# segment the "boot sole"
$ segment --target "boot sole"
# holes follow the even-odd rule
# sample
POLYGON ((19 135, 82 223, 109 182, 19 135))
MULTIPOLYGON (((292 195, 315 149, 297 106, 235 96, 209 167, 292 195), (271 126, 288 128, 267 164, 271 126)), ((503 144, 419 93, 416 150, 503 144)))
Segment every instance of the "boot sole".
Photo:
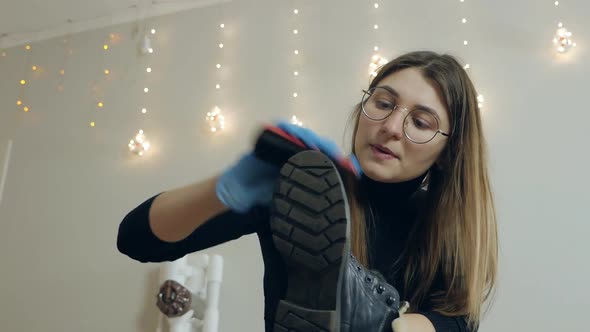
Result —
POLYGON ((281 169, 280 179, 273 195, 270 224, 274 243, 283 258, 288 274, 288 285, 285 299, 280 301, 276 311, 274 332, 336 332, 340 331, 339 311, 341 280, 350 252, 349 236, 350 232, 348 203, 340 175, 331 160, 320 152, 310 150, 301 152, 291 157, 281 169))

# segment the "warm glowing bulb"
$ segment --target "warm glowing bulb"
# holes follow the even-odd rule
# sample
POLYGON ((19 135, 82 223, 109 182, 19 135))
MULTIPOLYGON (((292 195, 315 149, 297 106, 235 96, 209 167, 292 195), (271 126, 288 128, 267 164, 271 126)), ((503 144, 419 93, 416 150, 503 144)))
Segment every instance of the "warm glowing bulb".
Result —
POLYGON ((30 45, 26 45, 25 48, 27 50, 31 50, 31 46, 30 45))
POLYGON ((156 30, 155 29, 151 29, 151 34, 155 34, 156 32, 156 30))
POLYGON ((559 1, 555 1, 555 6, 559 6, 559 1))
POLYGON ((29 111, 29 107, 26 106, 23 108, 24 112, 28 112, 29 111))
POLYGON ((293 32, 293 34, 298 34, 298 30, 296 29, 294 29, 293 32))
POLYGON ((298 97, 298 93, 296 92, 292 94, 294 95, 293 96, 294 98, 298 97))
POLYGON ((377 46, 375 46, 374 49, 375 52, 379 51, 379 47, 377 46))
POLYGON ((150 54, 154 52, 153 48, 149 48, 148 51, 150 54))
POLYGON ((222 22, 222 24, 220 24, 220 28, 223 28, 221 29, 225 28, 225 26, 222 22))
POLYGON ((468 41, 466 39, 464 42, 464 45, 468 45, 468 41))
POLYGON ((462 21, 462 23, 467 23, 467 19, 465 18, 463 18, 462 21))
POLYGON ((95 122, 91 122, 90 125, 91 127, 95 127, 95 122))
POLYGON ((21 80, 20 83, 21 85, 25 85, 26 83, 26 81, 25 80, 21 80))
POLYGON ((147 112, 147 109, 146 108, 142 108, 141 112, 144 114, 148 113, 147 112))
POLYGON ((146 72, 151 73, 152 70, 151 67, 147 67, 149 68, 146 68, 146 72))
POLYGON ((379 8, 379 4, 377 3, 375 3, 374 6, 374 8, 377 8, 375 9, 379 8))
POLYGON ((101 102, 98 102, 97 105, 100 109, 101 108, 105 105, 101 102))
POLYGON ((110 70, 106 69, 104 71, 105 76, 106 75, 110 74, 110 70))
POLYGON ((219 48, 223 48, 224 46, 224 44, 220 43, 219 46, 219 48))
POLYGON ((6 55, 6 52, 2 51, 4 52, 1 53, 2 57, 6 57, 7 53, 6 55))
POLYGON ((470 64, 466 64, 464 67, 464 69, 469 69, 470 68, 470 64))
POLYGON ((299 12, 299 10, 298 9, 294 9, 293 13, 296 14, 300 13, 299 12))
POLYGON ((299 50, 294 50, 294 54, 297 55, 299 54, 299 50))
POLYGON ((16 105, 17 103, 17 107, 18 106, 22 105, 22 101, 21 100, 17 100, 16 105))
POLYGON ((144 88, 144 92, 146 93, 150 91, 149 90, 146 86, 146 88, 144 88))
POLYGON ((64 69, 61 69, 59 73, 61 74, 59 75, 64 75, 65 73, 64 69))
POLYGON ((217 64, 216 66, 219 70, 221 68, 221 64, 217 64))
POLYGON ((110 47, 106 44, 104 44, 103 47, 104 50, 108 50, 109 48, 110 47))
POLYGON ((216 84, 216 89, 220 89, 220 84, 216 84))
POLYGON ((37 66, 33 65, 32 68, 33 71, 36 71, 37 70, 37 66))
MULTIPOLYGON (((109 36, 112 40, 113 39, 116 37, 115 34, 111 33, 110 32, 109 36)), ((68 42, 66 40, 66 39, 64 39, 64 43, 68 42)))
POLYGON ((375 31, 376 30, 380 28, 379 27, 376 23, 374 26, 375 31))
POLYGON ((297 72, 296 70, 294 73, 294 76, 298 76, 299 74, 298 70, 297 72))

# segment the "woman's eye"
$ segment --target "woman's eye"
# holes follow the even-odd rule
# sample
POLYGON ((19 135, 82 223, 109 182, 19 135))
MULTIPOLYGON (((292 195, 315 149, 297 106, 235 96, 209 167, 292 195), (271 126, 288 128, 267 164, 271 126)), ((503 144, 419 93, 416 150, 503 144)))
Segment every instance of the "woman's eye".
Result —
POLYGON ((393 104, 391 102, 384 100, 378 100, 376 104, 376 105, 379 109, 388 110, 392 109, 393 108, 393 104))

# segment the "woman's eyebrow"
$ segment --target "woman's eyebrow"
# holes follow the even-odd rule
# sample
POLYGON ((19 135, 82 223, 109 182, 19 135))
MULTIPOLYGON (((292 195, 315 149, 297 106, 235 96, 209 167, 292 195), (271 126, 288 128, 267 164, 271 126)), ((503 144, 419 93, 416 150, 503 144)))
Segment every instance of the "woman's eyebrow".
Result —
MULTIPOLYGON (((430 107, 423 105, 419 104, 415 104, 417 105, 414 105, 414 109, 416 109, 426 111, 434 114, 438 116, 437 112, 433 109, 430 107)), ((400 96, 398 92, 393 88, 392 87, 387 85, 379 86, 379 87, 385 89, 393 95, 398 98, 400 98, 400 96)))

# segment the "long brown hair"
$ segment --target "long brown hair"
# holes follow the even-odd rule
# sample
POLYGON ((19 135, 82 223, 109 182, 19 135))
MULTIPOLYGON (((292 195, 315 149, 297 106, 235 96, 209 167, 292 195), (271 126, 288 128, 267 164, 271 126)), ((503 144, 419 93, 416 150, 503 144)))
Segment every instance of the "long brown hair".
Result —
MULTIPOLYGON (((451 136, 436 165, 430 168, 424 182, 426 193, 424 201, 419 207, 418 215, 405 252, 407 259, 404 276, 404 293, 414 310, 428 302, 434 311, 450 316, 466 316, 470 327, 478 327, 483 305, 487 300, 489 305, 496 281, 498 249, 495 206, 487 170, 487 150, 482 128, 476 90, 471 80, 461 65, 453 56, 427 51, 406 53, 381 67, 369 86, 374 87, 385 77, 397 71, 408 68, 418 68, 424 77, 438 87, 450 114, 452 125, 451 136), (442 273, 443 290, 432 290, 434 279, 442 273)), ((349 196, 352 219, 352 233, 351 244, 353 252, 365 266, 368 262, 365 218, 368 213, 367 204, 360 199, 361 195, 353 181, 349 181, 350 188, 349 196)), ((351 115, 351 121, 354 126, 352 138, 352 152, 355 153, 355 141, 361 109, 359 103, 351 115)))

